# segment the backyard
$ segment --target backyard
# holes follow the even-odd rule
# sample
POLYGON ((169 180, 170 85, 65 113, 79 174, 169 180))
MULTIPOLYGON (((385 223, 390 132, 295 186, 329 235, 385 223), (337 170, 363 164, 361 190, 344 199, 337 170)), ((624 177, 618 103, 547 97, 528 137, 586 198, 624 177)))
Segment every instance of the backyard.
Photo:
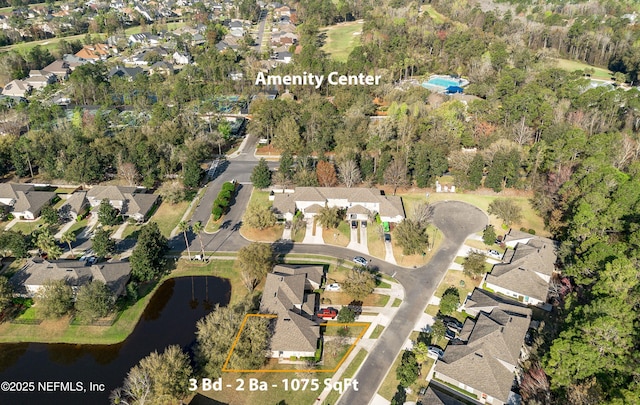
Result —
MULTIPOLYGON (((233 260, 215 260, 207 264, 184 261, 170 262, 167 267, 173 270, 158 282, 141 287, 140 299, 132 305, 128 306, 118 314, 115 323, 109 327, 101 327, 70 324, 70 317, 66 316, 59 319, 45 320, 39 325, 28 325, 5 322, 0 325, 0 342, 28 342, 61 343, 104 344, 113 344, 121 342, 132 332, 139 319, 158 286, 166 279, 176 277, 210 275, 229 279, 233 293, 231 297, 231 304, 241 301, 246 295, 245 289, 242 284, 239 273, 233 270, 233 260)), ((37 313, 37 305, 21 316, 36 319, 37 313)))
POLYGON ((590 76, 595 79, 606 80, 611 80, 613 73, 607 69, 597 67, 593 66, 583 63, 566 59, 562 59, 558 58, 556 60, 558 68, 572 72, 578 70, 583 70, 590 68, 594 70, 594 73, 590 76))

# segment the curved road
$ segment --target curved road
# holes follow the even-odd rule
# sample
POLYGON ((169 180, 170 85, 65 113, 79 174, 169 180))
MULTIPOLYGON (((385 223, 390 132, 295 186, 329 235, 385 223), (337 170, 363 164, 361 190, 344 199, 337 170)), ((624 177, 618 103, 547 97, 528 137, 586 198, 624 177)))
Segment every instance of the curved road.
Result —
MULTIPOLYGON (((483 229, 489 221, 486 214, 479 209, 468 204, 456 201, 447 201, 434 204, 433 223, 441 230, 445 238, 438 251, 427 265, 418 269, 408 269, 390 264, 379 259, 365 256, 379 271, 395 277, 405 289, 405 298, 396 315, 378 340, 375 351, 371 352, 355 377, 359 382, 359 390, 355 391, 351 388, 345 392, 340 401, 341 404, 368 404, 374 396, 416 323, 422 315, 430 298, 455 257, 459 248, 469 235, 483 229)), ((215 235, 203 234, 202 238, 206 251, 236 251, 250 243, 239 234, 244 211, 248 203, 252 188, 248 179, 253 168, 257 162, 253 154, 256 139, 248 141, 238 158, 227 161, 217 172, 217 177, 208 183, 206 192, 194 214, 192 222, 199 221, 206 224, 210 214, 212 204, 224 181, 234 179, 238 180, 241 186, 224 224, 215 235)), ((274 244, 276 252, 283 253, 323 254, 347 260, 353 258, 354 252, 346 248, 324 245, 305 245, 289 243, 274 244)), ((169 242, 173 249, 184 249, 184 241, 180 233, 169 242)), ((192 252, 201 250, 199 242, 192 233, 189 237, 192 252)))

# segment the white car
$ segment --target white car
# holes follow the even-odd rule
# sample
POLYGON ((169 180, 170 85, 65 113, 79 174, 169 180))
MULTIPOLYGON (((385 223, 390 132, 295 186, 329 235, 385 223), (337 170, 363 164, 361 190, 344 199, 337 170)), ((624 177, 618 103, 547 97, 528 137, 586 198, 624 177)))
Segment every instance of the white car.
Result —
POLYGON ((337 283, 334 283, 330 284, 325 287, 325 291, 340 291, 341 289, 340 285, 337 283))
POLYGON ((367 267, 366 266, 368 265, 368 263, 366 259, 360 256, 355 256, 353 260, 356 264, 367 267))

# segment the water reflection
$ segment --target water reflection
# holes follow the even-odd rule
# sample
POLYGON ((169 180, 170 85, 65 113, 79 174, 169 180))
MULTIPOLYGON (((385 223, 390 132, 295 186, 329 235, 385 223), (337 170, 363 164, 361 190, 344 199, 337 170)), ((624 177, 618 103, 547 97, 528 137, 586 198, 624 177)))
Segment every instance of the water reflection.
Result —
POLYGON ((186 277, 165 281, 155 293, 135 329, 126 341, 115 345, 23 344, 0 344, 0 381, 82 381, 87 388, 90 381, 106 384, 106 391, 101 393, 9 393, 0 392, 0 404, 35 404, 44 403, 48 405, 65 404, 108 403, 109 392, 121 383, 129 369, 141 359, 154 350, 160 351, 172 344, 177 344, 184 348, 191 346, 195 340, 195 325, 198 320, 211 311, 217 303, 224 307, 229 302, 231 290, 227 280, 214 277, 186 277))

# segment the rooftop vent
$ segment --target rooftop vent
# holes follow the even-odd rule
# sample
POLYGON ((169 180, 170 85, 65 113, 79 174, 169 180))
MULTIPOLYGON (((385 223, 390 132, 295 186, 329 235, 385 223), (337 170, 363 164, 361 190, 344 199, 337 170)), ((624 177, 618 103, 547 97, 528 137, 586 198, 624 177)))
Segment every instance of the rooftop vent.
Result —
POLYGON ((482 358, 483 358, 483 355, 479 353, 475 352, 474 354, 479 357, 482 358))

